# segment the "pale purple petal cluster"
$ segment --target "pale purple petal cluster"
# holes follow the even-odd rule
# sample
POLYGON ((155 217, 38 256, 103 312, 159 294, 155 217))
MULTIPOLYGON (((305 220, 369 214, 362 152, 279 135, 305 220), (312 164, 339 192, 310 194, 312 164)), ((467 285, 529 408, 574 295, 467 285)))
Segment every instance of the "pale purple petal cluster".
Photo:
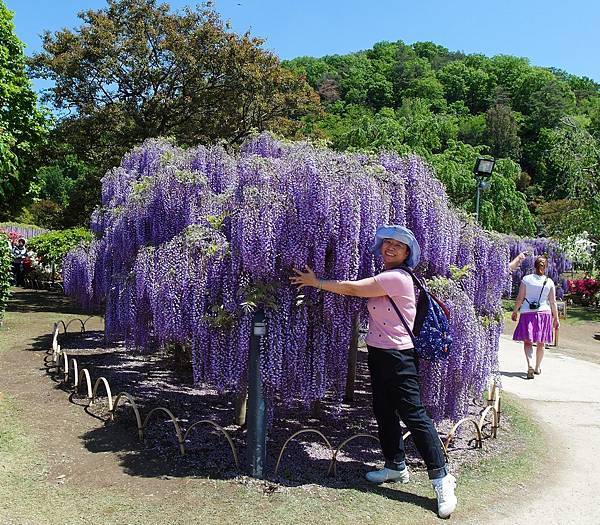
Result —
POLYGON ((103 177, 102 206, 91 218, 99 239, 88 252, 78 247, 65 261, 67 291, 87 307, 103 306, 108 338, 125 340, 129 347, 148 351, 176 342, 190 348, 195 381, 209 383, 221 390, 238 390, 245 386, 253 305, 265 308, 268 327, 261 364, 266 392, 283 400, 300 399, 308 404, 332 393, 341 400, 345 382, 348 348, 355 316, 365 319, 365 301, 307 289, 300 294, 288 281, 294 267, 311 266, 320 278, 333 279, 358 279, 374 275, 383 265, 369 250, 376 228, 385 222, 411 227, 422 248, 422 261, 417 270, 424 278, 443 277, 434 281, 451 310, 455 350, 448 362, 421 365, 423 396, 435 420, 465 415, 469 400, 481 392, 491 374, 496 374, 502 291, 506 290, 508 253, 506 240, 485 232, 452 209, 442 184, 419 157, 382 153, 377 156, 343 154, 304 143, 284 143, 264 133, 247 141, 239 154, 230 154, 221 146, 182 150, 163 140, 149 140, 126 156, 120 166, 103 177), (458 281, 448 280, 454 267, 465 268, 468 276, 458 281))
POLYGON ((548 265, 546 273, 553 281, 556 286, 556 297, 562 300, 564 293, 568 292, 568 285, 567 278, 562 275, 571 270, 573 265, 571 260, 562 248, 555 240, 548 238, 521 238, 512 236, 507 238, 509 244, 511 260, 520 253, 528 253, 530 254, 513 274, 510 292, 514 295, 518 292, 519 285, 523 276, 534 272, 534 265, 535 257, 541 255, 545 256, 548 260, 548 265))

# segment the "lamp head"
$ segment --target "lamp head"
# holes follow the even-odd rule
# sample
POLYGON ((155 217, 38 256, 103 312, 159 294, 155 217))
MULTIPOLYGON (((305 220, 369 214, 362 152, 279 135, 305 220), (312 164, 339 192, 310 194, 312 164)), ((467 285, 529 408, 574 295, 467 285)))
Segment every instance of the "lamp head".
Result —
POLYGON ((491 158, 485 158, 479 157, 476 162, 473 172, 477 177, 487 177, 491 176, 495 163, 495 159, 491 158))

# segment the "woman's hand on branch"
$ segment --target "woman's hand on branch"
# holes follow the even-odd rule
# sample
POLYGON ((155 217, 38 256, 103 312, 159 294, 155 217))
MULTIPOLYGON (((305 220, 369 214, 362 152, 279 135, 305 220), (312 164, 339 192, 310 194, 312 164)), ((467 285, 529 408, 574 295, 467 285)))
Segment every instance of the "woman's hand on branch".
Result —
POLYGON ((516 322, 518 317, 518 313, 514 311, 513 310, 511 317, 512 321, 515 321, 516 322))
POLYGON ((300 289, 306 286, 318 287, 319 282, 313 270, 307 265, 304 272, 295 268, 292 270, 297 274, 289 278, 292 284, 297 285, 299 289, 300 289))

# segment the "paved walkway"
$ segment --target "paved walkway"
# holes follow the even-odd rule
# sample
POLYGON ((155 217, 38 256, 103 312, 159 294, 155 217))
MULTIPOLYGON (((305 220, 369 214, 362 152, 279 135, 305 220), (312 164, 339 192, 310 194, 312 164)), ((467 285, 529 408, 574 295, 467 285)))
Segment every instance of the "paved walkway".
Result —
POLYGON ((522 346, 503 335, 501 339, 500 367, 504 389, 516 395, 525 401, 532 413, 549 433, 549 445, 555 456, 555 465, 548 470, 539 472, 539 482, 523 490, 522 495, 493 507, 486 516, 479 516, 477 522, 500 524, 600 524, 600 366, 560 354, 560 348, 547 351, 542 367, 542 373, 533 380, 525 380, 526 367, 522 346))

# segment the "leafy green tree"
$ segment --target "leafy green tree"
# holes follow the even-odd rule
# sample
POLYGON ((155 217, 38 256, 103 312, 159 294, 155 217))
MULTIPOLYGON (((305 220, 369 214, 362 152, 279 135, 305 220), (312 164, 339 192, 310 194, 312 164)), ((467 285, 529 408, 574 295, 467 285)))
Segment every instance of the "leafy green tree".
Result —
POLYGON ((304 56, 281 62, 283 66, 302 76, 305 76, 307 82, 315 89, 326 77, 335 78, 336 76, 336 70, 324 59, 304 56))
POLYGON ((369 53, 361 52, 343 56, 324 57, 328 64, 335 69, 335 74, 330 76, 336 79, 342 97, 348 104, 363 104, 376 109, 393 104, 394 89, 389 77, 392 64, 388 62, 390 53, 386 50, 392 44, 382 43, 369 53))
POLYGON ((75 154, 98 168, 90 185, 97 186, 100 173, 115 165, 126 151, 148 137, 173 136, 182 144, 204 143, 220 139, 238 143, 255 130, 269 129, 291 135, 300 127, 299 117, 319 109, 318 97, 302 77, 283 67, 275 55, 262 50, 263 41, 247 34, 239 36, 229 31, 215 12, 209 9, 186 9, 179 13, 171 12, 169 6, 154 0, 108 0, 106 8, 79 13, 83 24, 75 30, 66 29, 44 35, 43 51, 33 56, 30 69, 35 77, 54 81, 49 100, 59 109, 71 114, 60 121, 55 136, 72 147, 75 154))
POLYGON ((63 220, 64 211, 62 207, 52 200, 39 199, 27 208, 34 223, 44 228, 51 229, 58 229, 62 227, 64 223, 63 220))
MULTIPOLYGON (((62 157, 48 165, 42 167, 39 171, 39 177, 40 185, 39 198, 53 201, 62 207, 68 206, 74 186, 77 179, 85 177, 89 169, 88 165, 75 155, 64 152, 62 157)), ((55 153, 58 158, 58 151, 55 153)))
POLYGON ((486 126, 484 140, 486 144, 490 146, 490 153, 495 157, 505 157, 518 161, 520 157, 521 147, 521 141, 519 135, 519 125, 516 117, 510 107, 502 104, 496 104, 487 110, 485 117, 485 122, 486 126))
MULTIPOLYGON (((531 235, 535 233, 535 225, 524 195, 516 189, 516 182, 520 175, 520 166, 510 159, 498 159, 493 173, 490 179, 491 187, 489 191, 482 192, 480 204, 480 221, 485 228, 507 233, 515 233, 521 235, 531 235)), ((482 147, 475 147, 455 141, 444 151, 431 157, 432 164, 437 175, 444 183, 451 199, 454 204, 470 213, 475 212, 475 204, 476 182, 472 172, 476 159, 482 152, 482 147)))
POLYGON ((431 75, 413 79, 409 82, 404 91, 403 94, 405 98, 417 98, 429 101, 431 108, 439 112, 444 110, 447 104, 444 95, 444 87, 438 79, 432 74, 431 75))
POLYGON ((429 101, 421 99, 405 99, 398 111, 398 117, 403 127, 406 131, 406 143, 411 147, 413 151, 425 156, 439 151, 446 147, 449 141, 456 139, 458 131, 457 119, 451 115, 443 114, 436 114, 431 111, 429 101))
POLYGON ((351 105, 346 107, 343 113, 335 118, 327 119, 323 127, 334 148, 344 150, 376 151, 380 149, 399 151, 404 151, 405 131, 392 109, 384 108, 375 114, 359 106, 351 105))
POLYGON ((598 140, 600 140, 600 96, 596 96, 586 101, 583 107, 584 114, 588 116, 589 120, 588 128, 590 133, 598 140))
POLYGON ((549 68, 550 71, 558 78, 566 82, 572 90, 578 104, 584 100, 598 96, 600 92, 600 84, 587 77, 581 77, 567 73, 566 71, 554 68, 549 68))
POLYGON ((575 199, 583 199, 600 202, 600 146, 597 140, 592 137, 589 132, 576 124, 573 119, 565 118, 561 122, 561 126, 553 130, 554 139, 548 154, 548 160, 557 174, 556 181, 556 186, 563 186, 566 190, 568 197, 575 199))
POLYGON ((473 116, 469 114, 467 109, 467 114, 460 117, 458 121, 458 140, 465 143, 473 145, 473 146, 480 145, 485 141, 486 121, 484 113, 473 116))
POLYGON ((521 174, 520 166, 511 159, 497 159, 493 174, 490 178, 491 188, 482 201, 481 221, 485 228, 507 233, 514 233, 525 236, 534 235, 536 230, 534 219, 529 210, 525 195, 517 190, 517 183, 521 174))
POLYGON ((535 138, 542 128, 550 129, 558 125, 561 118, 572 113, 575 107, 575 97, 568 83, 559 79, 549 71, 541 68, 532 68, 526 76, 522 77, 513 100, 513 107, 525 115, 525 127, 531 137, 535 138))
POLYGON ((468 65, 465 61, 455 61, 449 63, 437 72, 437 77, 444 86, 447 100, 451 103, 462 99, 472 112, 475 113, 486 111, 491 103, 496 85, 494 77, 489 75, 485 70, 468 65))
POLYGON ((36 175, 36 148, 43 143, 48 129, 48 121, 46 115, 38 109, 36 96, 25 73, 25 58, 23 52, 23 45, 15 35, 12 14, 0 0, 0 218, 14 215, 29 197, 29 192, 36 175))
POLYGON ((512 101, 512 98, 522 84, 522 79, 530 73, 531 67, 527 59, 508 55, 498 55, 489 59, 489 63, 488 70, 495 78, 497 85, 507 92, 512 101))
POLYGON ((432 42, 415 42, 412 46, 417 56, 428 60, 434 70, 438 70, 450 61, 459 59, 465 56, 461 53, 452 53, 446 48, 432 42))
POLYGON ((425 58, 417 57, 410 49, 408 52, 403 54, 403 60, 398 62, 394 70, 394 77, 396 86, 400 93, 401 94, 414 80, 431 76, 433 75, 433 70, 429 61, 425 58))
POLYGON ((382 73, 375 73, 370 79, 367 86, 366 102, 372 107, 379 109, 393 104, 394 98, 394 90, 393 85, 382 73))

